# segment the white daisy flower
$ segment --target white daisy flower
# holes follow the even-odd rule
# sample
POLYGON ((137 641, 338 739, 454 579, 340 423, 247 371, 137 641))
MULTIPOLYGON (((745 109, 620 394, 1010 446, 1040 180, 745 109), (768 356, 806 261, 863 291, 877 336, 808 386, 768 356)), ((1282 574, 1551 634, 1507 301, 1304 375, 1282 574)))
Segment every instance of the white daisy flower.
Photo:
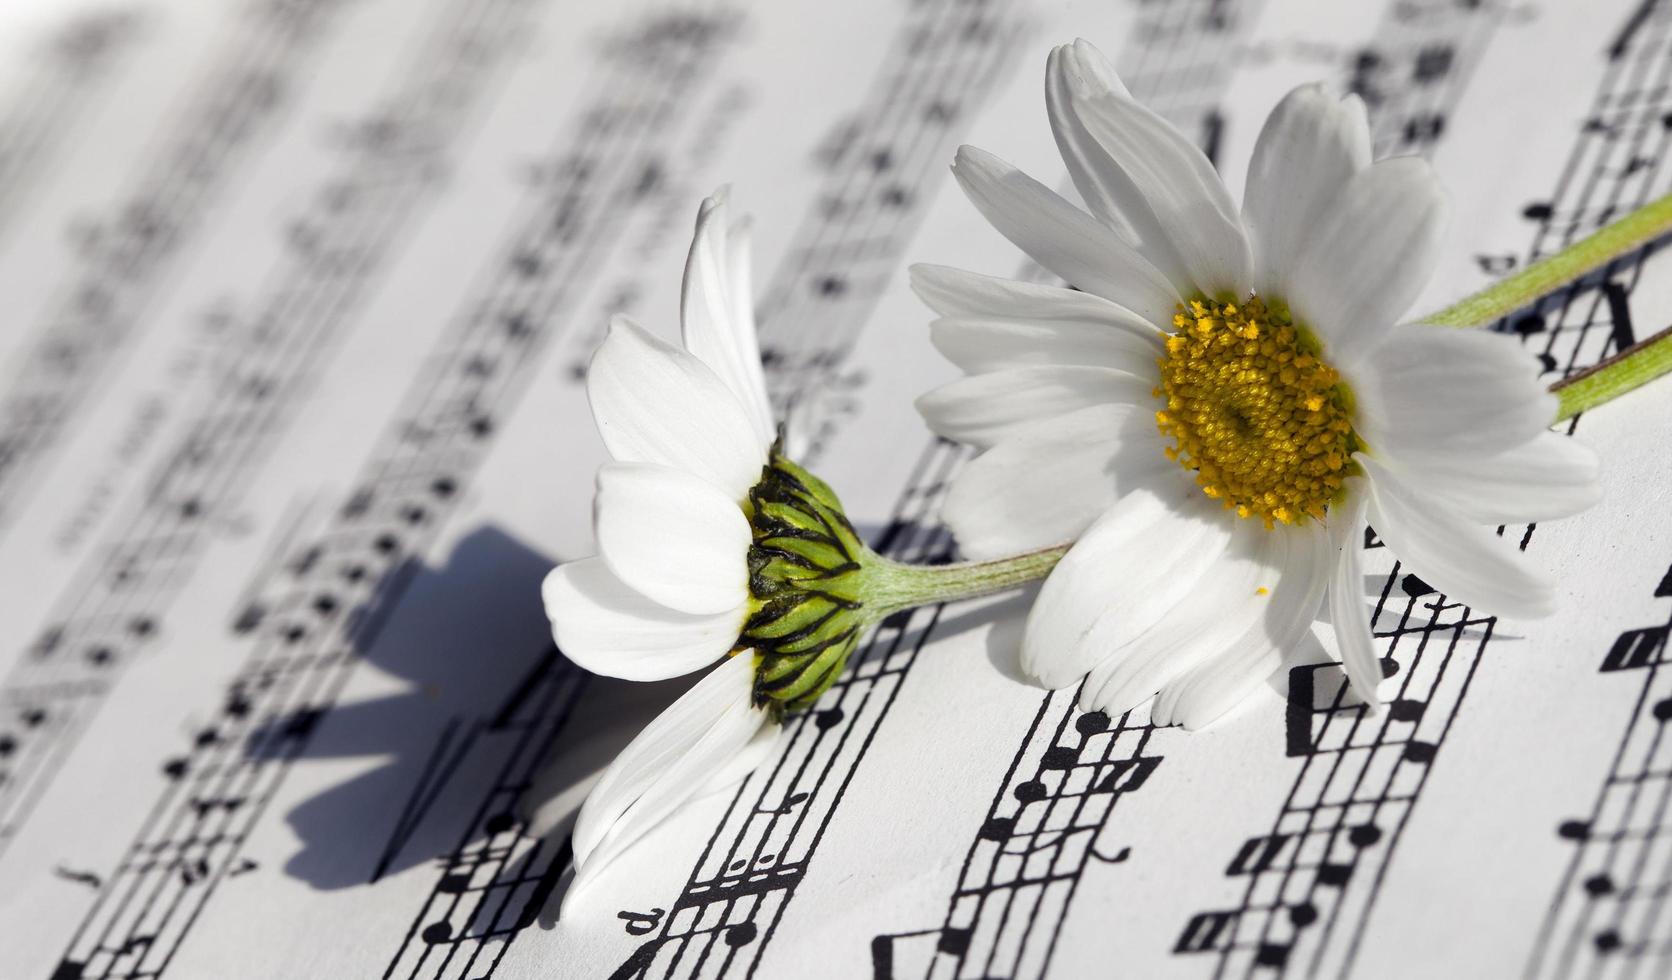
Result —
POLYGON ((914 268, 914 288, 935 311, 934 344, 969 375, 922 397, 918 407, 934 430, 984 451, 955 478, 943 514, 967 553, 980 558, 1078 538, 1044 586, 1026 624, 1023 667, 1049 688, 1085 682, 1084 703, 1117 714, 1160 692, 1151 712, 1158 723, 1199 727, 1219 717, 1272 673, 1327 603, 1341 658, 1356 693, 1374 706, 1381 672, 1369 627, 1359 555, 1366 519, 1402 562, 1450 597, 1494 614, 1533 618, 1553 611, 1555 591, 1493 528, 1572 515, 1598 499, 1596 458, 1584 446, 1549 431, 1558 403, 1539 381, 1537 365, 1510 337, 1400 322, 1434 269, 1445 205, 1430 166, 1415 157, 1374 162, 1363 103, 1303 86, 1277 106, 1256 142, 1240 212, 1208 159, 1169 123, 1134 101, 1098 50, 1081 40, 1051 52, 1046 100, 1057 143, 1088 213, 989 153, 962 147, 953 172, 977 208, 1007 238, 1074 288, 1033 285, 929 265, 914 268))
MULTIPOLYGON (((588 371, 588 395, 600 433, 613 460, 598 471, 594 518, 599 555, 560 565, 549 574, 542 591, 557 643, 567 657, 593 673, 644 681, 675 677, 720 663, 641 733, 607 769, 582 807, 571 833, 576 877, 570 895, 636 840, 689 800, 739 782, 771 749, 782 707, 806 691, 784 698, 756 678, 762 658, 743 634, 759 607, 751 591, 752 512, 800 471, 774 455, 775 428, 763 378, 753 315, 746 221, 728 227, 724 192, 703 202, 686 268, 682 299, 683 349, 658 339, 625 317, 616 316, 588 371)), ((531 823, 547 830, 561 819, 554 800, 531 823)))
MULTIPOLYGON (((809 706, 835 681, 866 627, 908 601, 901 591, 929 579, 945 594, 974 594, 1039 575, 1038 565, 917 570, 881 559, 862 544, 830 488, 782 454, 765 388, 752 309, 747 229, 743 222, 728 227, 723 192, 703 202, 686 269, 682 299, 683 349, 658 339, 619 316, 591 362, 586 385, 595 420, 613 461, 599 470, 593 518, 599 555, 562 564, 548 575, 542 593, 558 646, 569 659, 595 673, 636 681, 667 679, 711 666, 710 672, 647 727, 606 770, 579 811, 571 831, 576 877, 564 901, 648 831, 692 799, 733 786, 770 755, 783 715, 809 706)), ((534 833, 550 833, 568 816, 564 798, 532 800, 534 833)))

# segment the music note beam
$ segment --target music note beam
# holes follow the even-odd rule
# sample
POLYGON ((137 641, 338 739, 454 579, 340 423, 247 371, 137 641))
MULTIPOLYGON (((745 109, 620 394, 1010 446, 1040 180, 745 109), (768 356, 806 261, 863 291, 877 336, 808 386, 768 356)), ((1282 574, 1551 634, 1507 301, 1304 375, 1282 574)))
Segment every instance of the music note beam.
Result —
POLYGON ((456 0, 414 56, 388 111, 358 127, 341 168, 309 197, 309 205, 280 225, 292 241, 221 376, 180 436, 143 480, 117 535, 94 550, 58 604, 48 627, 0 685, 0 730, 12 748, 0 758, 0 856, 16 834, 129 660, 158 638, 167 615, 215 534, 214 519, 236 507, 297 402, 299 386, 333 350, 390 255, 439 193, 448 154, 481 106, 524 26, 528 0, 456 0))
POLYGON ((1301 968, 1309 975, 1335 975, 1351 964, 1351 950, 1341 960, 1342 951, 1328 941, 1343 925, 1353 945, 1374 900, 1377 883, 1458 708, 1493 623, 1442 597, 1418 580, 1392 572, 1387 576, 1375 610, 1376 635, 1387 643, 1381 666, 1386 677, 1399 677, 1399 687, 1383 717, 1369 717, 1352 697, 1340 669, 1332 664, 1297 668, 1290 673, 1288 751, 1304 762, 1270 832, 1247 840, 1227 867, 1227 875, 1248 880, 1243 903, 1237 910, 1203 912, 1190 919, 1177 942, 1175 953, 1218 952, 1221 957, 1215 976, 1301 968), (1303 937, 1315 944, 1311 960, 1302 963, 1297 950, 1303 937))
MULTIPOLYGON (((1226 874, 1248 880, 1239 907, 1198 913, 1184 926, 1175 953, 1216 955, 1214 977, 1286 974, 1337 976, 1351 969, 1390 860, 1468 689, 1475 667, 1490 645, 1494 622, 1446 600, 1415 576, 1405 574, 1370 537, 1367 565, 1386 564, 1371 623, 1384 647, 1383 671, 1400 682, 1384 718, 1371 719, 1351 700, 1338 666, 1299 667, 1291 673, 1287 721, 1289 754, 1303 758, 1302 767, 1269 833, 1249 839, 1230 862, 1226 874)), ((1635 11, 1612 49, 1590 120, 1583 126, 1550 201, 1527 208, 1526 217, 1538 223, 1526 262, 1570 242, 1606 222, 1617 210, 1645 203, 1668 189, 1658 167, 1634 166, 1652 145, 1656 162, 1665 154, 1667 114, 1672 108, 1672 11, 1635 11)), ((1549 374, 1569 373, 1608 354, 1629 325, 1625 303, 1648 254, 1646 250, 1619 260, 1602 281, 1578 284, 1496 328, 1517 333, 1537 349, 1549 374)), ((1505 528, 1506 535, 1527 547, 1533 528, 1505 528)))
POLYGON ((930 931, 876 937, 871 946, 876 977, 1043 977, 1047 970, 1069 906, 1089 862, 1121 863, 1129 856, 1126 848, 1110 853, 1099 849, 1099 840, 1120 797, 1141 789, 1162 759, 1147 753, 1155 727, 1124 715, 1114 722, 1103 712, 1076 710, 1078 691, 1059 691, 1045 698, 967 855, 942 928, 930 931))
POLYGON ((82 241, 79 268, 59 290, 45 318, 8 372, 0 405, 0 532, 21 511, 26 494, 74 415, 98 390, 97 381, 131 335, 143 326, 147 310, 163 291, 169 276, 194 241, 223 190, 254 162, 291 103, 291 97, 350 0, 297 0, 283 4, 254 0, 238 17, 224 52, 189 90, 189 99, 121 202, 82 241))
POLYGON ((258 826, 294 762, 401 598, 412 563, 435 537, 494 443, 499 419, 516 406, 552 336, 578 314, 579 297, 619 241, 630 216, 658 203, 647 195, 646 173, 667 172, 694 100, 700 98, 718 47, 735 32, 729 17, 655 14, 603 43, 595 97, 583 106, 574 131, 562 133, 548 162, 551 177, 533 190, 521 221, 414 381, 351 493, 319 536, 285 561, 285 573, 259 569, 255 578, 274 583, 261 616, 241 621, 251 644, 243 665, 213 713, 215 720, 162 767, 160 792, 72 938, 56 975, 58 979, 155 977, 163 974, 220 885, 237 868, 245 838, 258 826))

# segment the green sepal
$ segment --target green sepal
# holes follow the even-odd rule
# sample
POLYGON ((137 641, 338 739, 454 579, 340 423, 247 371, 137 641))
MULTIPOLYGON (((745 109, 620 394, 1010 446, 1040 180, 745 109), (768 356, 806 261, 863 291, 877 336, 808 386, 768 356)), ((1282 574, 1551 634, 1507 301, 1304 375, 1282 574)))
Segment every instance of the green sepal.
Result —
POLYGON ((825 483, 775 451, 745 504, 753 532, 748 560, 751 611, 735 648, 756 651, 755 703, 781 714, 809 706, 836 680, 866 626, 861 598, 865 547, 843 513, 841 502, 825 483))
POLYGON ((761 660, 762 667, 756 682, 756 698, 781 705, 784 712, 797 711, 812 705, 836 680, 856 646, 860 633, 860 626, 854 625, 848 628, 836 642, 808 654, 794 656, 764 655, 761 660), (778 679, 768 682, 763 679, 774 659, 794 661, 793 668, 785 671, 778 679))

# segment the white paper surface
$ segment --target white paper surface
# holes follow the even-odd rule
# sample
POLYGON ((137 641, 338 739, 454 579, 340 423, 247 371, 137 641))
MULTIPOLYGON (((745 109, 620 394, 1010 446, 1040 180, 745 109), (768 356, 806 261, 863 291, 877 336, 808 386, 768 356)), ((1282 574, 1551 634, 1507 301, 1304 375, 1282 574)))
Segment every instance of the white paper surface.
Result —
MULTIPOLYGON (((1039 83, 1049 44, 1085 35, 1111 55, 1131 88, 1201 142, 1236 189, 1263 115, 1293 84, 1323 78, 1366 95, 1380 152, 1429 154, 1453 192, 1454 225, 1425 307, 1438 306, 1672 188, 1672 6, 1648 2, 1209 0, 579 3, 569 0, 157 0, 16 6, 0 27, 0 578, 0 978, 542 977, 1657 976, 1672 971, 1672 680, 1661 672, 1672 622, 1672 387, 1657 384, 1573 426, 1605 459, 1605 502, 1572 521, 1505 531, 1561 579, 1562 613, 1542 623, 1495 621, 1444 600, 1368 541, 1366 594, 1390 673, 1378 717, 1346 702, 1339 668, 1302 661, 1231 719, 1200 735, 1090 714, 1019 679, 1014 662, 1025 596, 918 612, 881 627, 816 709, 792 723, 781 755, 733 794, 702 800, 618 862, 560 922, 565 846, 522 833, 522 795, 547 757, 577 806, 594 774, 683 684, 632 685, 583 675, 551 648, 537 587, 552 563, 589 554, 592 474, 603 458, 580 381, 609 313, 622 310, 671 336, 687 239, 699 198, 724 182, 755 219, 757 300, 775 397, 817 423, 811 459, 876 547, 908 560, 952 555, 935 508, 964 453, 929 436, 910 401, 954 373, 928 346, 927 315, 903 282, 913 260, 1033 276, 949 182, 955 145, 973 141, 1062 186, 1039 83)), ((1672 313, 1672 264, 1642 252, 1511 324, 1558 378, 1660 328, 1672 313)))

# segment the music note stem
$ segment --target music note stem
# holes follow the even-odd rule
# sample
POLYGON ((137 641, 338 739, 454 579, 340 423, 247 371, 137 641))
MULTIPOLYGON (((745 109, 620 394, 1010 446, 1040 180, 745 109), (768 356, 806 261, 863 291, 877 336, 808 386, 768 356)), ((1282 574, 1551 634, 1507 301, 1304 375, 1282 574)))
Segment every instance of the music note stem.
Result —
POLYGON ((896 612, 924 605, 975 598, 1001 592, 1043 579, 1068 551, 1069 544, 1065 544, 998 559, 941 565, 920 565, 899 563, 875 554, 867 554, 864 563, 866 574, 864 606, 868 617, 874 622, 896 612))
POLYGON ((1418 318, 1417 322, 1451 327, 1471 327, 1485 325, 1526 307, 1537 300, 1606 266, 1623 255, 1646 245, 1672 231, 1672 193, 1654 201, 1607 225, 1577 242, 1438 312, 1418 318))
POLYGON ((1607 402, 1667 373, 1672 371, 1672 326, 1552 386, 1551 391, 1559 397, 1558 421, 1562 421, 1607 402))

